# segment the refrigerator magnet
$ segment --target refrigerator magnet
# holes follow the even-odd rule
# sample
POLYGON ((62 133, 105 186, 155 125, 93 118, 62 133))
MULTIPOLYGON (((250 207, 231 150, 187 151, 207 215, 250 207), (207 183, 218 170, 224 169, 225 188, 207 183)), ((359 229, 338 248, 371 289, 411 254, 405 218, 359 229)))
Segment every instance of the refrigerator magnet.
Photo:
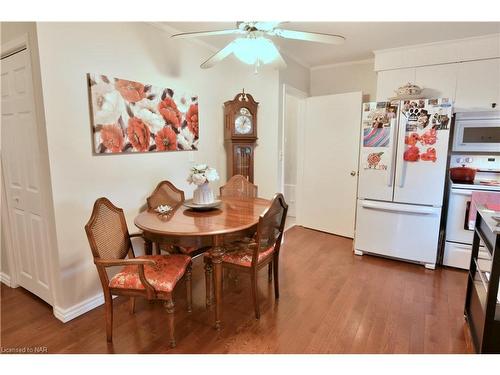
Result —
POLYGON ((365 161, 364 169, 383 170, 387 170, 387 166, 386 164, 382 162, 382 156, 385 152, 376 152, 374 153, 369 153, 366 158, 366 163, 365 161))

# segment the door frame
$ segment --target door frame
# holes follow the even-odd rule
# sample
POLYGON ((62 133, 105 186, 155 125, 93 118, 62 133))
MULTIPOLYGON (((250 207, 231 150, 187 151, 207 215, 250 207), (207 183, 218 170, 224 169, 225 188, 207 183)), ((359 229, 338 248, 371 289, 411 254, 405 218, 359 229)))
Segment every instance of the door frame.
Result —
MULTIPOLYGON (((284 194, 285 192, 285 170, 284 166, 285 162, 285 141, 286 97, 287 94, 295 97, 300 100, 298 111, 298 122, 296 132, 298 139, 302 139, 305 131, 304 122, 305 124, 305 100, 310 96, 305 92, 300 90, 286 83, 282 85, 282 108, 279 141, 279 155, 278 159, 279 165, 279 191, 284 194)), ((301 143, 297 141, 297 179, 295 191, 295 197, 301 196, 301 186, 303 170, 303 148, 301 143)), ((300 199, 296 199, 296 214, 295 219, 297 225, 300 225, 300 199)))
MULTIPOLYGON (((41 133, 45 131, 43 115, 43 104, 37 103, 33 66, 33 56, 30 41, 30 37, 28 33, 24 33, 18 37, 0 45, 0 58, 4 58, 21 51, 25 49, 28 55, 27 66, 31 75, 32 97, 31 97, 36 126, 36 140, 39 146, 39 160, 41 169, 45 169, 47 173, 40 173, 40 184, 42 199, 43 218, 45 223, 47 247, 48 252, 47 257, 47 264, 48 280, 50 292, 50 301, 46 301, 54 308, 56 305, 56 290, 55 273, 58 256, 57 243, 55 229, 55 223, 48 162, 48 154, 45 156, 43 150, 47 151, 47 141, 41 133)), ((4 158, 0 157, 1 167, 2 171, 1 176, 2 189, 4 189, 5 204, 2 208, 2 224, 5 228, 6 241, 5 242, 9 268, 10 287, 15 288, 21 286, 18 284, 19 266, 19 260, 13 245, 13 240, 9 199, 9 192, 6 188, 6 179, 3 173, 4 169, 4 158)))

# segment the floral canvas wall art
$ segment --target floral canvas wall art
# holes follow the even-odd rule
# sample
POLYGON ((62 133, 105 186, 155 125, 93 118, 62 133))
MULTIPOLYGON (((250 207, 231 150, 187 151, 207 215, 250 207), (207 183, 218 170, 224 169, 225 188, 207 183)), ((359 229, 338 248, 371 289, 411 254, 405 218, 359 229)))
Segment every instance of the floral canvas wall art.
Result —
POLYGON ((94 151, 97 154, 197 150, 199 137, 198 99, 196 95, 180 94, 170 88, 162 88, 147 84, 96 74, 88 74, 91 109, 94 151))

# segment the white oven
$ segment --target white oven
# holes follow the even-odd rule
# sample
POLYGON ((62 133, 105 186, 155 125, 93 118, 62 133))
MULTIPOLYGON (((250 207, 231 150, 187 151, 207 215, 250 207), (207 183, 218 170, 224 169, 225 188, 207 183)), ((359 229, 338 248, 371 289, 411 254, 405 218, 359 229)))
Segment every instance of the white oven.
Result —
POLYGON ((453 151, 462 152, 500 152, 500 111, 487 111, 483 112, 467 112, 457 113, 455 117, 453 151))
MULTIPOLYGON (((469 230, 469 212, 471 201, 472 193, 476 191, 495 192, 500 192, 500 153, 476 154, 469 153, 463 154, 453 153, 450 159, 450 167, 455 167, 466 165, 477 170, 474 183, 467 184, 455 183, 451 183, 448 198, 448 203, 445 244, 443 262, 444 265, 465 269, 469 269, 473 236, 473 230, 469 230)), ((485 249, 481 246, 479 256, 481 259, 490 259, 489 255, 485 249)))
MULTIPOLYGON (((470 260, 472 247, 473 231, 468 228, 469 216, 469 212, 471 201, 471 196, 473 191, 482 190, 487 190, 483 188, 475 189, 465 189, 462 184, 459 188, 452 187, 449 196, 449 203, 446 230, 446 238, 443 262, 444 265, 463 269, 468 269, 470 265, 470 260)), ((489 254, 481 243, 479 257, 482 262, 490 259, 489 254)))

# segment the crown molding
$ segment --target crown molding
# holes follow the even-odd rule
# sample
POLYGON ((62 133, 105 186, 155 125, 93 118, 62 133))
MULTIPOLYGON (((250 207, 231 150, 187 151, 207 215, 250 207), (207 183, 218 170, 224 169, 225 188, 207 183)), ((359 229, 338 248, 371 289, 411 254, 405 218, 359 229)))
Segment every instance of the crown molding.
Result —
POLYGON ((374 63, 374 58, 368 58, 370 59, 355 60, 335 63, 322 65, 313 66, 309 69, 312 71, 324 69, 334 68, 339 67, 353 65, 358 65, 365 64, 374 63))

